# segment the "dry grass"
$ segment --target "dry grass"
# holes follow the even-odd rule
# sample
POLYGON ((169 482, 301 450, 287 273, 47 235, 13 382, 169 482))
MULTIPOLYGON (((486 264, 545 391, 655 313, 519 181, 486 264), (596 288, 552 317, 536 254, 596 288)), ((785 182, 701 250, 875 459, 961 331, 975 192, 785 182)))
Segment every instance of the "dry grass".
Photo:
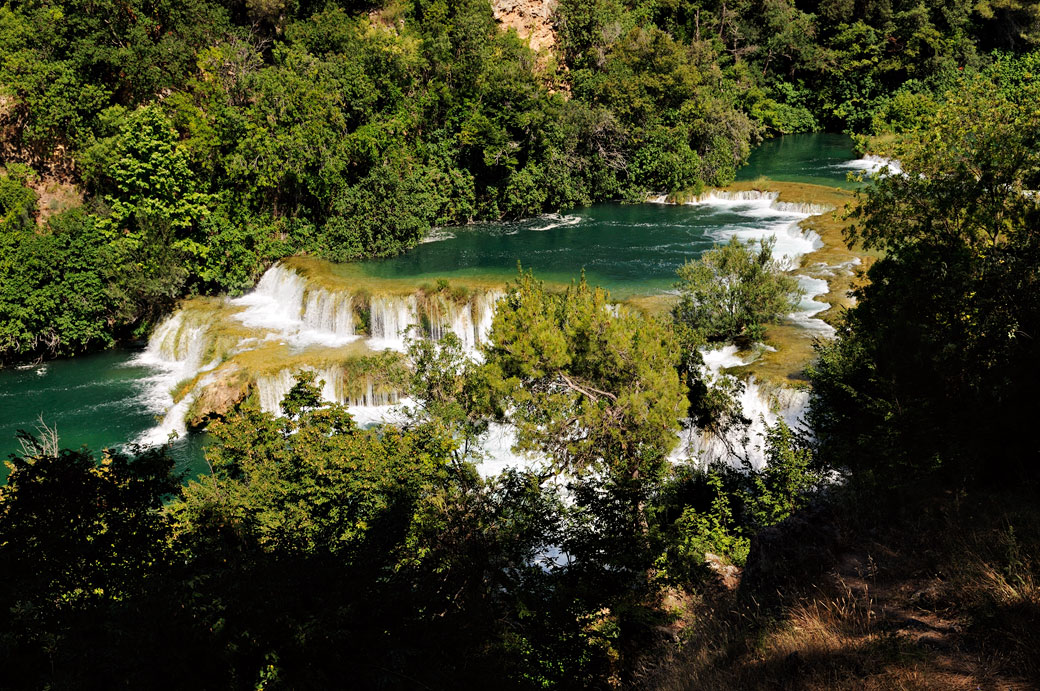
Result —
POLYGON ((755 593, 699 602, 686 613, 681 648, 657 651, 659 666, 645 675, 641 688, 668 689, 929 689, 1040 689, 1040 509, 1030 491, 1015 489, 969 498, 940 493, 925 498, 907 499, 896 514, 866 519, 855 505, 844 505, 841 516, 841 548, 822 576, 779 589, 780 608, 767 610, 757 605, 755 593))

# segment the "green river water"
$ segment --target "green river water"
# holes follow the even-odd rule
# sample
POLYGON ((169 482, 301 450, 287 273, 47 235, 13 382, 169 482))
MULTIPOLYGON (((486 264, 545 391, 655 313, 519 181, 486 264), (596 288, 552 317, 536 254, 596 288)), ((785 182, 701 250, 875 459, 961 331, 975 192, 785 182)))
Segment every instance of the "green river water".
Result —
MULTIPOLYGON (((436 231, 433 240, 393 259, 364 263, 365 272, 376 277, 428 279, 436 277, 491 276, 509 278, 515 274, 518 261, 546 280, 569 281, 584 268, 589 282, 607 287, 616 298, 667 291, 673 282, 676 268, 730 234, 751 236, 774 227, 779 235, 798 216, 769 210, 767 204, 677 206, 654 204, 630 205, 604 204, 515 223, 476 226, 436 231)), ((89 356, 0 371, 0 457, 20 450, 15 436, 18 429, 32 430, 39 416, 57 428, 62 446, 98 449, 129 443, 155 424, 159 411, 149 395, 149 379, 157 373, 134 361, 139 351, 119 349, 89 356)), ((849 138, 839 135, 816 134, 791 136, 769 141, 758 147, 737 178, 748 181, 763 176, 782 181, 820 184, 847 188, 856 184, 845 180, 855 157, 849 138)), ((207 471, 202 454, 206 434, 191 434, 174 442, 171 448, 180 470, 192 475, 207 471)), ((792 251, 804 251, 804 240, 790 239, 792 251)), ((7 468, 0 468, 0 481, 6 478, 7 468)))

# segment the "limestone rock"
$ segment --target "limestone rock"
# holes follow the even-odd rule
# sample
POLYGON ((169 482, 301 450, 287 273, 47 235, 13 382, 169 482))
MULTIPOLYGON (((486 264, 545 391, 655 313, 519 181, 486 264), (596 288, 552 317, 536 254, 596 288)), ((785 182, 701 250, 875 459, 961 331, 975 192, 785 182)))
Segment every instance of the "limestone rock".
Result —
POLYGON ((709 552, 705 554, 705 564, 717 575, 722 586, 728 590, 734 590, 740 585, 741 573, 741 569, 734 565, 725 563, 718 555, 709 552))
POLYGON ((515 28, 520 38, 529 39, 531 49, 538 53, 544 49, 552 51, 557 43, 552 21, 557 5, 557 0, 492 0, 492 6, 496 20, 506 29, 515 28))
POLYGON ((187 422, 190 427, 202 427, 208 420, 223 417, 248 395, 250 383, 248 374, 236 364, 230 364, 219 370, 209 382, 205 383, 192 404, 187 422))

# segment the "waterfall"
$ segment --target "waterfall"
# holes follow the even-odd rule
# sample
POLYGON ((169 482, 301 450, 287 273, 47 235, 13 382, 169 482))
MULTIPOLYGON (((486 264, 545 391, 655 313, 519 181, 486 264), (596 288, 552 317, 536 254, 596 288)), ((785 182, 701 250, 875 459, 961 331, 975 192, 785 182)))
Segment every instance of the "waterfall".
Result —
POLYGON ((194 315, 183 310, 177 312, 159 325, 153 333, 142 359, 152 363, 176 366, 187 372, 197 371, 201 366, 208 343, 207 334, 209 324, 192 319, 194 315))
POLYGON ((427 311, 429 337, 435 340, 439 340, 450 331, 458 337, 464 349, 471 354, 476 354, 478 346, 486 342, 490 331, 494 315, 495 304, 505 294, 500 291, 483 291, 472 295, 464 301, 459 301, 449 297, 437 296, 430 301, 427 311))
POLYGON ((409 327, 421 325, 418 310, 418 301, 414 295, 402 296, 373 296, 370 300, 370 334, 373 347, 379 349, 388 348, 405 351, 404 339, 407 334, 409 327))
MULTIPOLYGON (((809 401, 809 393, 804 390, 783 387, 767 388, 752 377, 746 381, 737 401, 744 417, 751 421, 747 429, 729 429, 719 436, 693 427, 680 433, 680 442, 669 458, 674 462, 693 460, 703 467, 717 460, 724 460, 740 467, 739 455, 745 457, 754 469, 759 470, 766 464, 766 436, 769 428, 782 418, 791 429, 800 429, 809 401)), ((738 355, 736 346, 729 345, 719 348, 701 350, 704 363, 702 374, 709 381, 725 377, 722 369, 749 364, 738 355)))
POLYGON ((747 429, 731 429, 719 436, 693 428, 680 433, 680 443, 671 456, 671 461, 694 460, 703 468, 715 460, 725 460, 741 468, 739 456, 744 456, 755 470, 761 470, 766 464, 766 436, 769 428, 782 418, 791 429, 802 428, 802 419, 808 407, 809 395, 807 391, 783 388, 770 392, 752 377, 746 382, 738 400, 743 415, 752 422, 747 429))
MULTIPOLYGON (((316 383, 321 383, 321 397, 324 401, 343 404, 349 406, 353 412, 355 408, 382 408, 396 405, 401 401, 400 393, 394 390, 377 388, 369 376, 363 376, 363 387, 358 388, 358 381, 347 383, 342 368, 335 366, 316 368, 306 366, 298 369, 316 373, 316 383)), ((295 384, 296 370, 284 369, 274 374, 263 375, 256 377, 256 384, 261 410, 276 415, 281 415, 281 402, 295 384)))
POLYGON ((880 173, 887 167, 889 175, 902 175, 903 172, 900 161, 896 159, 868 154, 862 158, 833 165, 835 167, 855 171, 861 171, 868 174, 873 174, 880 173))
POLYGON ((782 212, 791 213, 807 216, 819 215, 835 210, 832 206, 816 204, 804 202, 789 202, 773 201, 770 205, 771 209, 782 212))
MULTIPOLYGON (((779 192, 766 190, 751 190, 731 191, 714 189, 680 202, 689 205, 708 205, 739 210, 747 220, 721 227, 713 234, 716 240, 723 243, 735 236, 744 243, 759 241, 775 236, 774 258, 790 267, 796 266, 799 258, 823 245, 817 233, 801 229, 800 223, 808 217, 832 211, 833 207, 815 204, 778 201, 779 192)), ((667 196, 662 195, 646 200, 652 203, 666 204, 670 203, 667 196)))
POLYGON ((835 332, 834 328, 815 316, 820 313, 830 308, 829 304, 815 300, 815 298, 828 293, 830 289, 828 282, 824 279, 797 274, 796 278, 804 294, 797 311, 787 315, 790 319, 809 331, 831 338, 835 332))
POLYGON ((476 342, 482 344, 488 342, 491 330, 497 302, 506 294, 501 291, 487 291, 477 295, 474 299, 472 304, 474 312, 474 333, 476 342))
POLYGON ((291 389, 294 384, 294 378, 292 370, 284 369, 272 375, 261 375, 254 378, 260 405, 262 411, 276 415, 281 415, 281 402, 291 389))
POLYGON ((135 363, 151 367, 155 374, 142 380, 142 389, 137 400, 148 410, 162 416, 157 426, 145 432, 134 442, 145 445, 164 444, 171 433, 184 434, 186 430, 184 417, 194 398, 194 392, 190 392, 177 402, 173 400, 172 390, 180 382, 194 377, 217 366, 217 360, 203 366, 203 359, 209 346, 209 324, 200 318, 200 313, 180 310, 159 325, 153 333, 145 350, 135 359, 135 363))
POLYGON ((307 365, 307 354, 312 351, 325 362, 338 357, 343 363, 384 347, 404 351, 404 340, 411 327, 424 327, 429 337, 440 338, 450 330, 455 332, 468 352, 475 354, 479 345, 486 340, 501 291, 482 290, 461 298, 441 293, 425 296, 420 293, 371 295, 368 299, 369 335, 358 334, 356 291, 316 282, 286 263, 278 263, 266 272, 253 291, 241 297, 217 303, 205 302, 183 307, 157 327, 138 362, 153 367, 157 374, 145 380, 141 400, 150 409, 163 417, 158 425, 140 438, 141 443, 163 443, 170 432, 184 433, 186 414, 208 385, 222 386, 234 368, 254 369, 259 362, 267 372, 250 375, 250 384, 257 394, 262 411, 280 415, 280 403, 294 384, 294 373, 301 369, 312 371, 322 380, 322 399, 348 405, 363 418, 372 422, 400 403, 400 392, 380 385, 372 376, 347 374, 351 369, 336 365, 307 365), (345 348, 362 337, 369 349, 345 348), (210 350, 216 351, 210 364, 202 362, 210 350), (180 385, 179 400, 173 400, 173 390, 180 385), (287 363, 277 370, 279 360, 287 363))
POLYGON ((308 291, 306 303, 303 310, 303 322, 308 326, 320 332, 327 332, 343 337, 350 337, 355 336, 354 313, 352 296, 348 293, 332 293, 324 289, 320 288, 308 291))
POLYGON ((735 204, 753 202, 763 202, 770 205, 777 200, 779 193, 774 191, 748 190, 738 191, 711 190, 684 202, 691 205, 704 204, 735 204))
POLYGON ((228 301, 232 305, 242 308, 235 317, 245 326, 253 329, 264 330, 299 349, 314 345, 333 346, 342 345, 356 339, 352 298, 347 292, 331 292, 324 288, 309 285, 307 279, 296 271, 280 263, 270 268, 260 280, 253 291, 239 298, 228 301))

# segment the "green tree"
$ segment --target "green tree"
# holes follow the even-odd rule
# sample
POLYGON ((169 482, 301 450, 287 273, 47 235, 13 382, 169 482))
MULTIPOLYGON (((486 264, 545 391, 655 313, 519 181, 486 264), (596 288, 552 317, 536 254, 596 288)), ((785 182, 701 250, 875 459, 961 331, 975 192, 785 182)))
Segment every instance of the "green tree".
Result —
POLYGON ((674 337, 666 325, 639 313, 609 305, 607 293, 582 281, 559 293, 553 293, 530 274, 521 274, 499 302, 485 355, 495 384, 511 410, 510 419, 517 427, 517 445, 521 450, 546 455, 555 472, 590 473, 602 470, 618 480, 657 477, 662 470, 665 457, 674 446, 686 395, 676 371, 679 357, 674 337))
POLYGON ((1036 347, 1040 316, 1036 297, 1038 204, 1035 193, 1040 177, 1040 118, 1035 108, 1036 90, 1033 85, 1010 100, 983 80, 967 81, 915 136, 906 139, 899 152, 905 174, 877 178, 862 196, 849 237, 885 254, 869 271, 870 284, 859 292, 859 304, 850 314, 835 343, 823 346, 813 373, 813 423, 829 460, 886 483, 912 482, 919 474, 942 466, 959 477, 995 474, 987 469, 995 445, 1000 445, 1011 469, 1027 471, 1031 451, 1009 449, 1025 423, 1036 365, 1036 347))
MULTIPOLYGON (((175 492, 179 484, 172 474, 173 463, 162 448, 133 458, 107 450, 97 458, 89 451, 55 450, 25 434, 26 453, 7 462, 12 471, 5 486, 0 489, 0 576, 6 585, 0 598, 0 646, 6 682, 14 687, 73 686, 85 679, 117 679, 149 685, 160 681, 128 655, 124 634, 154 626, 153 614, 145 603, 172 558, 169 521, 160 510, 165 496, 175 492)), ((151 636, 145 633, 135 641, 145 646, 151 636)), ((165 655, 156 650, 156 664, 166 663, 165 655)))
POLYGON ((689 343, 734 341, 744 345, 764 338, 766 324, 778 321, 796 308, 800 296, 796 280, 783 272, 781 263, 773 258, 774 238, 762 241, 756 250, 733 237, 730 242, 707 251, 699 259, 685 263, 678 271, 680 281, 676 284, 680 297, 679 303, 673 308, 673 317, 689 343))

